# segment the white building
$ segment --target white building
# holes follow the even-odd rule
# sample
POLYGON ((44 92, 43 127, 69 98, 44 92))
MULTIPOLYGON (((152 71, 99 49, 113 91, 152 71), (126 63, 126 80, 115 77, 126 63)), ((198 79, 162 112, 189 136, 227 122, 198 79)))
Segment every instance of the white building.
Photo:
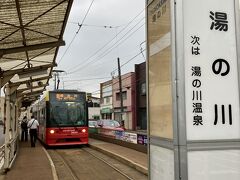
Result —
POLYGON ((101 117, 103 119, 112 119, 113 117, 113 109, 112 92, 112 80, 105 82, 100 84, 100 93, 101 103, 100 102, 101 117))
POLYGON ((88 99, 88 118, 89 120, 96 119, 100 119, 100 98, 89 96, 88 99))

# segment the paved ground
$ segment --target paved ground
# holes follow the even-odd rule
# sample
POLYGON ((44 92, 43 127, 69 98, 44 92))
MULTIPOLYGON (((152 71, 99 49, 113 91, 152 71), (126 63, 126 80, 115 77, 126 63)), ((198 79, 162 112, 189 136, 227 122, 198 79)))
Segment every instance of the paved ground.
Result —
POLYGON ((37 145, 34 149, 30 147, 30 142, 21 142, 20 144, 20 148, 18 156, 11 170, 5 175, 4 180, 53 180, 52 172, 50 163, 42 147, 38 142, 37 145))
MULTIPOLYGON (((85 150, 87 148, 74 148, 69 150, 65 148, 57 150, 57 154, 55 152, 55 156, 50 152, 56 167, 57 173, 52 169, 51 163, 48 158, 40 144, 38 142, 36 148, 30 148, 30 142, 20 142, 20 150, 17 158, 12 168, 4 177, 4 180, 53 180, 56 174, 60 175, 59 176, 59 180, 76 180, 81 179, 88 180, 114 180, 120 180, 129 179, 125 176, 123 176, 110 167, 105 163, 91 155, 93 153, 119 170, 134 180, 147 180, 147 154, 141 153, 134 150, 113 144, 101 141, 90 139, 90 147, 99 150, 105 154, 100 155, 99 153, 92 150, 90 154, 85 150), (139 175, 139 171, 143 173, 139 175), (115 160, 122 160, 119 162, 115 160), (127 166, 124 165, 125 162, 127 166), (111 157, 115 159, 109 158, 111 157)), ((3 177, 0 176, 0 180, 2 180, 3 177)), ((49 151, 56 151, 53 149, 49 151)))

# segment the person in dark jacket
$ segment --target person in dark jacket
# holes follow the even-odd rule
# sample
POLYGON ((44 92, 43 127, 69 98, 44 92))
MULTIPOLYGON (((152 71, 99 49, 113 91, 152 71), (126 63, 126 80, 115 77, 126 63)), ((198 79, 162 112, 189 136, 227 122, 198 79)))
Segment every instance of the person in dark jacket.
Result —
POLYGON ((21 137, 21 141, 28 141, 28 130, 27 123, 28 125, 27 118, 25 115, 21 123, 21 131, 22 129, 21 137))

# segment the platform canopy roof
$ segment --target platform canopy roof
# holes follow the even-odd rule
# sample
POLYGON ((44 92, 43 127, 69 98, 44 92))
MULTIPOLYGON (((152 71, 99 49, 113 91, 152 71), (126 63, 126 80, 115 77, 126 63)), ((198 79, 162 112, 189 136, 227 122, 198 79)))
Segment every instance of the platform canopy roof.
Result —
POLYGON ((17 89, 17 96, 21 98, 24 101, 34 101, 46 88, 51 77, 53 68, 56 64, 56 58, 59 46, 64 46, 63 35, 72 4, 74 0, 0 0, 0 79, 0 84, 2 88, 8 82, 13 91, 17 89))

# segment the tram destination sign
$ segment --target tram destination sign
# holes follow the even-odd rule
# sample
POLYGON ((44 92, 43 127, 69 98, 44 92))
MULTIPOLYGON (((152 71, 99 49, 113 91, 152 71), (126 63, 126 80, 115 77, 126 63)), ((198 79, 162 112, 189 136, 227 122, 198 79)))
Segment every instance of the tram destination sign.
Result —
POLYGON ((83 101, 83 100, 85 96, 82 95, 84 94, 73 93, 69 93, 63 92, 65 93, 60 92, 58 93, 51 93, 50 98, 53 101, 71 101, 69 102, 74 101, 83 101))
POLYGON ((185 70, 185 86, 186 108, 186 118, 187 140, 205 140, 228 139, 240 139, 239 96, 238 69, 237 59, 236 28, 235 0, 184 0, 183 8, 184 14, 184 48, 185 70))

